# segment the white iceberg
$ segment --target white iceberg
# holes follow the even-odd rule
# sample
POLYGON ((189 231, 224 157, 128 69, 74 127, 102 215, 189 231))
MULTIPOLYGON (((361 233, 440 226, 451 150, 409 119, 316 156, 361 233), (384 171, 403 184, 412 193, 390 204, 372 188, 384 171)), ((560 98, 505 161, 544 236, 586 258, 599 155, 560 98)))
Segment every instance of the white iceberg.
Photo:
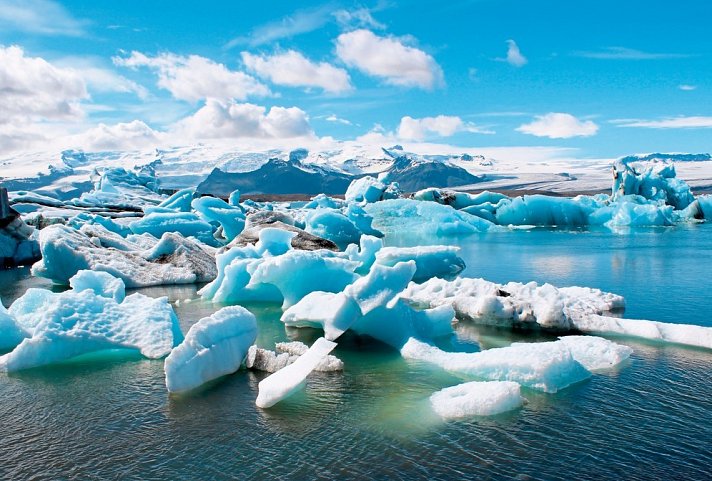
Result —
POLYGON ((312 346, 293 363, 272 374, 260 382, 258 386, 259 392, 256 401, 256 405, 261 408, 269 408, 301 389, 304 385, 307 377, 329 354, 338 344, 320 337, 312 346))
POLYGON ((388 266, 393 266, 400 262, 414 260, 416 265, 416 271, 413 277, 414 283, 422 282, 434 277, 446 279, 452 279, 465 269, 465 261, 457 255, 459 248, 454 246, 420 246, 416 247, 383 247, 377 251, 375 263, 388 266))
POLYGON ((13 349, 29 335, 15 320, 0 302, 0 352, 7 351, 13 349))
POLYGON ((633 351, 630 347, 618 344, 602 338, 594 336, 563 336, 558 339, 564 343, 571 352, 574 358, 589 371, 598 371, 612 368, 629 358, 633 351))
POLYGON ((517 382, 503 381, 490 381, 480 382, 474 381, 442 389, 430 396, 430 403, 434 412, 445 420, 464 418, 474 416, 490 416, 517 409, 523 405, 524 400, 520 392, 520 386, 517 382))
POLYGON ((98 271, 81 270, 69 280, 70 287, 76 292, 80 292, 86 290, 90 290, 97 295, 114 299, 116 302, 121 303, 125 297, 125 285, 122 279, 113 276, 106 272, 98 271))
POLYGON ((0 370, 17 371, 65 361, 84 354, 113 349, 127 349, 136 351, 149 358, 160 358, 167 355, 182 339, 177 317, 166 298, 153 299, 138 293, 128 296, 119 304, 114 298, 97 295, 90 289, 77 292, 71 290, 57 294, 46 291, 44 295, 38 295, 39 289, 35 289, 14 303, 9 312, 31 336, 26 338, 11 352, 0 357, 0 370))
POLYGON ((189 391, 205 383, 236 371, 239 369, 257 335, 257 326, 255 316, 243 307, 232 306, 223 308, 209 317, 202 318, 190 328, 182 343, 172 350, 165 360, 164 367, 168 392, 177 393, 189 391))

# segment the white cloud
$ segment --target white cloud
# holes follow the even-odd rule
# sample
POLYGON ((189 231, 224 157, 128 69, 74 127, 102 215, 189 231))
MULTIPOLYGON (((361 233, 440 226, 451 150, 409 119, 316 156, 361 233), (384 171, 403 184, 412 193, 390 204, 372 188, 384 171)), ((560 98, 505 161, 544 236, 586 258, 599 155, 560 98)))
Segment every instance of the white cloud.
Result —
POLYGON ((697 89, 697 86, 686 84, 682 84, 678 86, 679 89, 683 91, 693 91, 697 89))
POLYGON ((528 60, 522 54, 518 46, 514 40, 511 39, 506 41, 508 48, 506 58, 501 58, 497 60, 506 62, 515 67, 521 67, 528 63, 528 60))
POLYGON ((413 118, 409 116, 404 116, 401 120, 397 130, 397 135, 400 139, 421 141, 433 134, 442 137, 448 137, 460 132, 467 132, 485 134, 493 134, 494 132, 482 129, 470 122, 464 122, 459 116, 450 116, 440 115, 435 117, 413 118))
POLYGON ((352 125, 354 124, 350 121, 339 117, 334 114, 332 114, 324 118, 326 121, 336 123, 340 123, 344 125, 352 125))
POLYGON ((140 67, 147 67, 156 71, 158 75, 158 86, 169 91, 177 99, 195 102, 211 97, 226 100, 231 99, 244 100, 251 96, 265 96, 270 94, 269 89, 255 78, 243 72, 229 70, 226 66, 199 55, 181 56, 169 53, 163 53, 151 58, 141 52, 133 51, 129 57, 113 57, 115 65, 136 69, 140 67))
POLYGON ((574 56, 594 59, 607 60, 656 60, 665 59, 688 58, 690 54, 668 53, 663 53, 647 52, 624 47, 609 47, 600 51, 583 51, 575 52, 574 56))
POLYGON ((205 105, 194 114, 180 121, 174 125, 173 130, 180 137, 186 137, 196 139, 225 139, 230 138, 277 139, 299 137, 315 137, 306 113, 297 107, 271 107, 268 112, 265 107, 247 103, 226 102, 214 99, 208 99, 205 105))
POLYGON ((548 113, 541 116, 536 116, 536 119, 530 123, 522 125, 515 130, 523 133, 540 137, 546 137, 554 139, 563 139, 575 137, 587 137, 595 135, 600 127, 592 121, 588 120, 583 121, 578 119, 572 115, 567 113, 548 113))
POLYGON ((0 46, 0 104, 2 108, 1 122, 18 122, 22 120, 63 120, 80 118, 83 114, 79 101, 89 98, 86 85, 80 74, 72 69, 60 68, 39 57, 28 57, 20 47, 11 46, 6 48, 0 46))
POLYGON ((81 57, 72 56, 59 59, 53 62, 56 66, 74 70, 85 82, 90 92, 107 92, 132 93, 145 100, 149 95, 148 90, 144 87, 133 81, 104 66, 104 59, 93 57, 81 57))
POLYGON ((352 89, 349 76, 346 70, 336 67, 326 62, 313 62, 298 52, 293 50, 271 55, 254 55, 247 52, 242 52, 242 59, 246 67, 261 77, 268 78, 273 84, 294 87, 317 87, 332 93, 341 93, 352 89))
POLYGON ((405 45, 402 40, 394 37, 381 37, 368 30, 360 29, 339 35, 336 42, 336 52, 339 58, 347 65, 358 69, 369 75, 384 79, 389 84, 408 87, 417 87, 430 89, 443 83, 443 76, 442 69, 430 55, 415 47, 405 45))
POLYGON ((132 150, 144 148, 154 148, 164 140, 165 134, 154 130, 142 121, 134 120, 130 122, 107 125, 102 123, 80 134, 68 137, 64 142, 69 146, 89 150, 132 150))
POLYGON ((384 25, 373 18, 370 8, 359 8, 354 10, 338 10, 333 13, 334 17, 341 26, 345 28, 358 28, 365 27, 379 29, 384 29, 386 25, 384 25))
POLYGON ((617 120, 611 121, 622 127, 633 127, 659 129, 682 129, 705 128, 712 128, 712 117, 708 116, 681 116, 679 117, 671 117, 655 120, 626 119, 622 120, 617 120))
POLYGON ((43 35, 72 36, 81 36, 85 34, 85 29, 88 24, 87 21, 74 18, 63 6, 56 2, 49 0, 0 0, 0 29, 26 32, 43 35))

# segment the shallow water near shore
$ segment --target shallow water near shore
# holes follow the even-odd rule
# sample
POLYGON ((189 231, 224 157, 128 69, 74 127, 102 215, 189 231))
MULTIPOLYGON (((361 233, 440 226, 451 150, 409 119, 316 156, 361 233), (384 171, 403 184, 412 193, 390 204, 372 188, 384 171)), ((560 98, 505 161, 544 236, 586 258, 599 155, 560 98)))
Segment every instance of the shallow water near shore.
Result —
MULTIPOLYGON (((503 415, 445 423, 432 414, 427 399, 433 392, 466 380, 433 367, 403 360, 397 352, 347 334, 334 353, 346 362, 344 373, 318 373, 309 378, 305 391, 264 412, 256 407, 257 383, 266 375, 242 370, 187 397, 169 397, 164 387, 162 361, 150 361, 124 353, 11 375, 0 374, 0 429, 3 449, 0 458, 0 479, 636 479, 710 479, 711 469, 712 352, 617 338, 635 350, 629 362, 551 396, 524 389, 525 407, 503 415)), ((626 296, 626 317, 712 326, 709 274, 712 270, 712 224, 662 229, 643 229, 624 232, 534 230, 493 233, 443 241, 460 245, 468 266, 463 275, 501 282, 535 280, 560 286, 577 285, 596 287, 626 296)), ((444 348, 466 351, 502 346, 515 341, 541 341, 552 337, 480 328, 462 323, 444 348)), ((196 286, 174 286, 140 290, 150 296, 167 295, 174 302, 184 333, 195 321, 220 307, 196 299, 196 286)), ((310 344, 321 332, 308 329, 286 331, 279 321, 279 306, 252 305, 260 327, 258 345, 269 348, 281 340, 298 339, 310 344)), ((49 281, 29 277, 28 269, 0 272, 0 297, 6 306, 29 287, 49 287, 49 281)), ((386 239, 390 245, 414 245, 421 240, 406 236, 386 239)))

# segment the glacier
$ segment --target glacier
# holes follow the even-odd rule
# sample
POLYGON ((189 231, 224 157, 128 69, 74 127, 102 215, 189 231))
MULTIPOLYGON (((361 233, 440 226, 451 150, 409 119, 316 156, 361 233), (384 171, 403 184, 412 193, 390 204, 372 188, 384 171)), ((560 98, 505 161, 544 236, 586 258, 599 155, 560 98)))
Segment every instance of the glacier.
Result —
POLYGON ((212 315, 201 319, 191 326, 183 341, 170 352, 164 362, 166 386, 170 393, 186 393, 208 382, 238 370, 242 364, 251 345, 255 342, 257 335, 257 325, 254 315, 241 306, 231 306, 220 309, 212 315))

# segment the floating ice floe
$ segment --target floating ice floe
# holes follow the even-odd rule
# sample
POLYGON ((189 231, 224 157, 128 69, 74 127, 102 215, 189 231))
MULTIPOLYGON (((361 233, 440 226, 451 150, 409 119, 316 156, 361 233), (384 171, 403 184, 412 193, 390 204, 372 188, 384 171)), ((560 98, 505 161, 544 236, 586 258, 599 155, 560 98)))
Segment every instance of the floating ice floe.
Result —
MULTIPOLYGON (((256 345, 251 346, 248 352, 245 362, 247 368, 267 372, 273 373, 294 362, 310 348, 307 345, 298 341, 288 342, 276 343, 274 351, 257 347, 256 345)), ((344 364, 340 359, 332 355, 328 355, 313 369, 317 372, 331 372, 343 370, 344 364)))
POLYGON ((84 225, 78 230, 62 225, 53 225, 41 230, 39 240, 43 259, 34 265, 32 271, 34 275, 50 279, 57 283, 66 285, 71 277, 81 270, 86 269, 106 272, 123 280, 127 287, 141 287, 165 284, 180 284, 210 281, 215 278, 216 270, 214 258, 208 247, 174 233, 165 233, 161 239, 143 236, 126 239, 105 229, 100 225, 84 225))
POLYGON ((30 335, 23 329, 19 325, 12 316, 9 315, 5 307, 0 302, 0 352, 7 351, 13 349, 25 338, 30 335))
POLYGON ((57 293, 41 289, 32 289, 13 303, 8 312, 15 321, 29 335, 10 352, 0 357, 0 370, 18 371, 66 361, 81 355, 107 350, 120 349, 133 350, 149 358, 160 358, 167 355, 182 339, 177 317, 166 298, 155 299, 137 293, 128 296, 120 303, 114 298, 113 281, 102 277, 95 277, 95 289, 88 289, 77 292, 73 290, 57 293))
POLYGON ((187 392, 222 376, 233 373, 239 369, 257 335, 257 325, 254 315, 241 306, 224 307, 209 317, 202 318, 190 328, 182 343, 173 349, 165 360, 164 366, 166 379, 166 385, 169 392, 176 393, 187 392))
POLYGON ((522 406, 525 401, 520 392, 520 386, 517 382, 503 381, 486 381, 482 382, 474 381, 442 389, 430 396, 429 400, 434 412, 444 419, 456 419, 474 416, 490 416, 513 410, 522 406))
POLYGON ((459 319, 472 321, 476 323, 504 327, 522 327, 567 330, 574 328, 572 316, 578 318, 591 314, 600 314, 623 310, 625 303, 623 297, 595 289, 579 287, 557 288, 549 284, 538 285, 535 281, 525 284, 513 282, 505 284, 498 284, 481 279, 459 277, 451 281, 435 278, 420 284, 411 283, 401 297, 409 302, 419 306, 433 307, 447 305, 453 307, 459 319))
POLYGON ((423 361, 436 365, 446 370, 466 375, 476 379, 498 381, 512 381, 536 390, 554 393, 591 376, 583 363, 600 370, 604 366, 613 367, 629 356, 631 350, 624 346, 619 346, 608 340, 579 336, 563 341, 532 343, 516 343, 507 347, 490 349, 474 353, 446 352, 434 346, 412 338, 401 348, 401 354, 407 359, 423 361))
POLYGON ((258 386, 259 391, 256 401, 256 405, 261 408, 269 408, 303 388, 307 377, 329 354, 338 344, 320 337, 312 346, 293 363, 277 371, 261 381, 258 386))

